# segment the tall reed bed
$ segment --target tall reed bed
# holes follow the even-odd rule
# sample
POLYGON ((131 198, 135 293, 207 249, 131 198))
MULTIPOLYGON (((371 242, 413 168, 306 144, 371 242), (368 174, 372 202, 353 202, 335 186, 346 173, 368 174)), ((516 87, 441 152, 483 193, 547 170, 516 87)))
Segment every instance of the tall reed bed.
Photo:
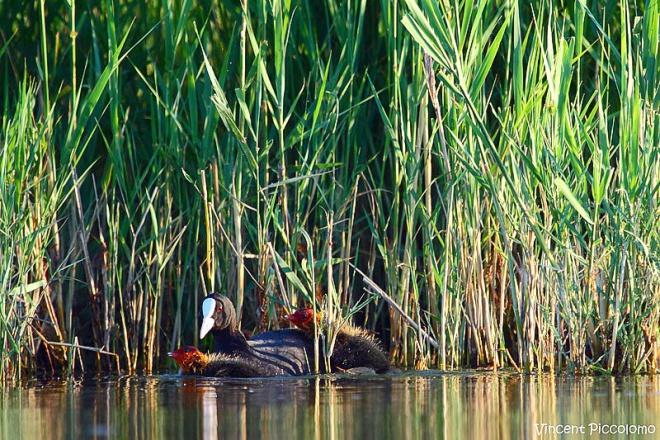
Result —
POLYGON ((656 3, 601 6, 578 0, 569 5, 547 0, 531 6, 515 2, 333 1, 299 4, 283 1, 235 2, 106 0, 96 7, 71 1, 0 4, 9 25, 1 32, 0 73, 3 79, 0 186, 1 204, 0 376, 18 379, 25 371, 154 371, 165 366, 164 351, 196 341, 198 304, 206 292, 222 290, 234 300, 247 332, 280 327, 282 314, 305 304, 324 311, 330 325, 317 361, 331 354, 334 334, 349 319, 377 332, 399 365, 423 367, 510 366, 525 371, 655 372, 658 363, 659 281, 657 250, 658 130, 658 7, 656 3))

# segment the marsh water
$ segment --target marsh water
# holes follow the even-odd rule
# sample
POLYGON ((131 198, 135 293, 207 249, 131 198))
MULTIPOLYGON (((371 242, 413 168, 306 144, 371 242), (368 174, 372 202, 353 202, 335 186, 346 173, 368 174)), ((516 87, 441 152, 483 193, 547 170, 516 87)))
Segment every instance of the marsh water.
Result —
POLYGON ((329 376, 279 379, 194 379, 170 375, 117 377, 62 381, 35 381, 25 385, 0 389, 0 439, 90 439, 101 438, 124 439, 278 439, 399 439, 636 438, 660 438, 660 378, 646 376, 611 378, 519 375, 515 374, 417 372, 370 376, 329 376))

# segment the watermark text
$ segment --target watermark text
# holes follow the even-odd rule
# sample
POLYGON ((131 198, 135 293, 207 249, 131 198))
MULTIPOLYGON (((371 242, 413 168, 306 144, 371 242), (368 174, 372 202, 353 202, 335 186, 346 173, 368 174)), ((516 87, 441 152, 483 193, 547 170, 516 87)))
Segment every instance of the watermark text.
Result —
POLYGON ((578 425, 570 424, 557 424, 535 423, 534 426, 537 436, 552 435, 565 435, 569 436, 574 435, 654 435, 656 432, 656 425, 620 424, 613 424, 591 423, 578 425))

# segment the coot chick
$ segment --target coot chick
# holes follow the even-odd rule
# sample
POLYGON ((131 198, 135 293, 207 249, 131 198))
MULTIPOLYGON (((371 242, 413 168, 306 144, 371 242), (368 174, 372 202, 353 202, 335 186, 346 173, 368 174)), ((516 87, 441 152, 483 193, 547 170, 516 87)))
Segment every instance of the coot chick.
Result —
POLYGON ((266 376, 257 367, 251 364, 244 359, 217 353, 206 354, 201 352, 194 346, 185 346, 167 354, 172 357, 179 366, 183 374, 195 375, 213 377, 231 377, 242 378, 261 377, 266 376))
MULTIPOLYGON (((379 374, 390 370, 390 363, 387 355, 373 336, 363 329, 345 324, 339 329, 330 362, 333 371, 342 371, 362 369, 372 370, 379 374)), ((314 316, 313 310, 306 307, 284 317, 286 319, 308 334, 313 339, 314 325, 322 325, 322 313, 318 313, 314 316)), ((320 327, 321 331, 326 330, 320 327)))

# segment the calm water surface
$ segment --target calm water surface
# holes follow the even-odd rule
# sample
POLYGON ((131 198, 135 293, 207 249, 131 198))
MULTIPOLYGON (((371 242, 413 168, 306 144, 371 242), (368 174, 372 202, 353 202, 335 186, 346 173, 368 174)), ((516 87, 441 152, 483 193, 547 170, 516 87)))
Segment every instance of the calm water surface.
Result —
POLYGON ((451 439, 660 438, 660 381, 657 377, 587 378, 501 374, 416 372, 376 376, 348 377, 318 377, 278 379, 190 379, 177 376, 121 377, 76 381, 53 381, 0 389, 0 439, 10 439, 191 439, 423 439, 446 438, 451 439))

